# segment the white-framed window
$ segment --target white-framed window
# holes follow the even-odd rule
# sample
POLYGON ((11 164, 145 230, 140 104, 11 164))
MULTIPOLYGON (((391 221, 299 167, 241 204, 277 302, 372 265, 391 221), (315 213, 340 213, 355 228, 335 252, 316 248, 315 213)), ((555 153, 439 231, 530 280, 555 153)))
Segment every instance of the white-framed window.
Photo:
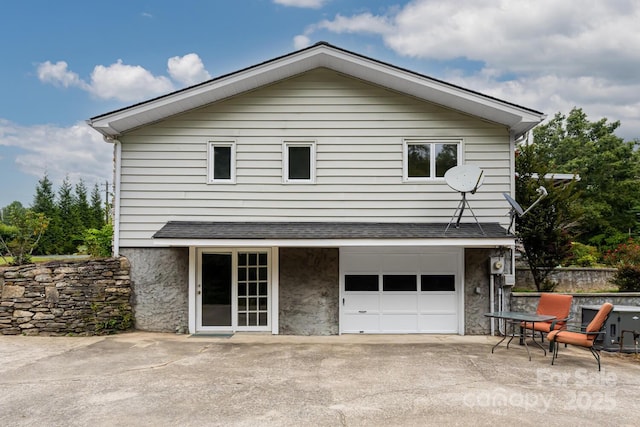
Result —
POLYGON ((209 141, 208 146, 208 183, 235 183, 236 174, 235 173, 235 141, 230 140, 209 141))
POLYGON ((405 139, 403 150, 403 181, 422 181, 441 180, 448 169, 461 164, 461 140, 431 139, 405 139))
POLYGON ((288 183, 315 183, 315 141, 283 141, 283 182, 288 183))

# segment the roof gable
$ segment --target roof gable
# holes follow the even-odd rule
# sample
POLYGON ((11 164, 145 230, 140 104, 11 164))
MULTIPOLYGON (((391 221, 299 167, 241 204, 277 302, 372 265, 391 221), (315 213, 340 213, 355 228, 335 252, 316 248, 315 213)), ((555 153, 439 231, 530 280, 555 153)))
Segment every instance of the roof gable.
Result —
POLYGON ((545 118, 543 113, 485 95, 351 52, 336 47, 326 43, 319 43, 310 47, 172 93, 89 119, 88 124, 108 138, 114 138, 129 131, 257 88, 283 80, 316 68, 324 67, 389 89, 506 126, 517 136, 524 134, 545 118))

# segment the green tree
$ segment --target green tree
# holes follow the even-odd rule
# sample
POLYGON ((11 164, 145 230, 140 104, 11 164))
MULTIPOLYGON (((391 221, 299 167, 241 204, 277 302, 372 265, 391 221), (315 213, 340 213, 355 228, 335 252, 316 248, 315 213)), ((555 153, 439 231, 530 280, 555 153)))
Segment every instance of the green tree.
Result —
POLYGON ((88 196, 87 188, 82 179, 75 185, 74 210, 74 214, 78 219, 79 224, 82 232, 85 228, 90 228, 92 225, 90 206, 87 198, 88 196))
POLYGON ((87 228, 101 229, 105 224, 105 210, 102 203, 102 195, 99 187, 97 183, 96 183, 93 188, 91 195, 90 211, 91 225, 87 228))
POLYGON ((82 229, 79 217, 77 215, 77 211, 71 185, 68 177, 65 177, 58 191, 58 203, 57 203, 60 220, 60 224, 62 229, 60 235, 61 239, 58 244, 60 254, 70 254, 75 252, 78 242, 81 241, 82 229))
POLYGON ((620 125, 620 121, 610 122, 605 118, 591 122, 580 108, 574 108, 567 116, 558 113, 549 122, 534 129, 534 149, 541 162, 546 164, 549 172, 578 174, 581 180, 576 183, 576 190, 581 193, 580 200, 583 212, 579 227, 579 239, 584 243, 596 244, 601 247, 606 243, 613 247, 626 239, 631 231, 638 230, 638 210, 640 206, 640 153, 638 149, 638 141, 626 142, 614 134, 620 125))
POLYGON ((544 187, 548 194, 525 215, 517 218, 516 223, 516 234, 524 250, 523 256, 531 271, 537 291, 551 291, 556 286, 548 278, 555 268, 560 265, 565 258, 571 254, 573 236, 572 232, 581 214, 577 201, 579 194, 575 189, 575 181, 568 184, 559 184, 550 179, 544 179, 547 172, 546 165, 536 150, 534 146, 528 144, 520 147, 516 157, 516 169, 518 176, 516 183, 516 199, 525 211, 540 197, 540 187, 544 187))
POLYGON ((5 223, 3 224, 11 225, 10 218, 14 212, 19 214, 25 211, 25 209, 20 201, 15 201, 2 208, 0 222, 5 223))
POLYGON ((60 252, 59 244, 62 240, 61 234, 62 230, 60 222, 60 217, 55 200, 55 195, 53 191, 53 185, 46 172, 42 179, 39 180, 36 189, 36 193, 31 208, 35 213, 41 213, 47 217, 50 221, 45 233, 40 240, 37 247, 34 252, 38 254, 55 254, 60 252))
POLYGON ((0 255, 6 263, 9 263, 3 254, 5 253, 13 259, 9 264, 18 265, 22 265, 30 262, 31 255, 45 231, 48 225, 49 221, 44 214, 28 210, 15 210, 11 212, 10 219, 11 226, 2 224, 0 228, 0 255))

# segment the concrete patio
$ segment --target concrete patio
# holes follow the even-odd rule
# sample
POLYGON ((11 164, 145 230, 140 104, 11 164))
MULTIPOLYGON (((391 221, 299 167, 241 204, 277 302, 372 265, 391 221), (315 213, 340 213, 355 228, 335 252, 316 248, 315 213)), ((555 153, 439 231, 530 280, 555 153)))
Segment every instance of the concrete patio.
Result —
POLYGON ((288 425, 305 426, 522 425, 637 425, 640 418, 638 395, 640 388, 640 360, 633 355, 603 354, 601 373, 590 352, 575 348, 562 349, 555 367, 540 349, 532 348, 532 361, 528 360, 525 349, 517 345, 490 350, 499 338, 482 336, 346 336, 314 337, 237 334, 232 337, 191 337, 184 335, 136 332, 106 337, 42 337, 0 336, 0 424, 16 426, 38 425, 49 426, 231 426, 288 425))

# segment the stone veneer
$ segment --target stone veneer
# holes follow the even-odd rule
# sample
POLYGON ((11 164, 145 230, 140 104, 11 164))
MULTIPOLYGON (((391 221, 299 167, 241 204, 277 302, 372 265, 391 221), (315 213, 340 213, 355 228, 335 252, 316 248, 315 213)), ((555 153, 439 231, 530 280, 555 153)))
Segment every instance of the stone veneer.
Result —
POLYGON ((188 248, 121 248, 120 253, 127 258, 131 265, 131 276, 133 295, 132 299, 135 321, 135 328, 139 330, 158 332, 169 332, 188 333, 188 273, 189 259, 188 248))
MULTIPOLYGON (((491 310, 490 303, 490 257, 500 255, 498 250, 487 248, 468 248, 464 250, 465 278, 464 288, 465 322, 465 334, 476 335, 481 335, 490 334, 491 330, 491 320, 483 315, 491 310)), ((505 279, 501 276, 496 276, 494 285, 495 297, 495 310, 498 311, 498 294, 500 281, 505 279)), ((508 304, 508 295, 510 292, 510 287, 504 287, 504 303, 508 304)), ((510 271, 510 254, 505 257, 505 271, 510 271)))
POLYGON ((279 287, 279 333, 297 335, 338 335, 339 301, 339 249, 323 248, 281 248, 279 259, 280 280, 279 287))
POLYGON ((104 333, 129 328, 132 322, 132 312, 130 302, 131 291, 128 261, 124 258, 111 258, 100 260, 70 261, 61 261, 0 268, 0 333, 7 335, 52 335, 104 333))

